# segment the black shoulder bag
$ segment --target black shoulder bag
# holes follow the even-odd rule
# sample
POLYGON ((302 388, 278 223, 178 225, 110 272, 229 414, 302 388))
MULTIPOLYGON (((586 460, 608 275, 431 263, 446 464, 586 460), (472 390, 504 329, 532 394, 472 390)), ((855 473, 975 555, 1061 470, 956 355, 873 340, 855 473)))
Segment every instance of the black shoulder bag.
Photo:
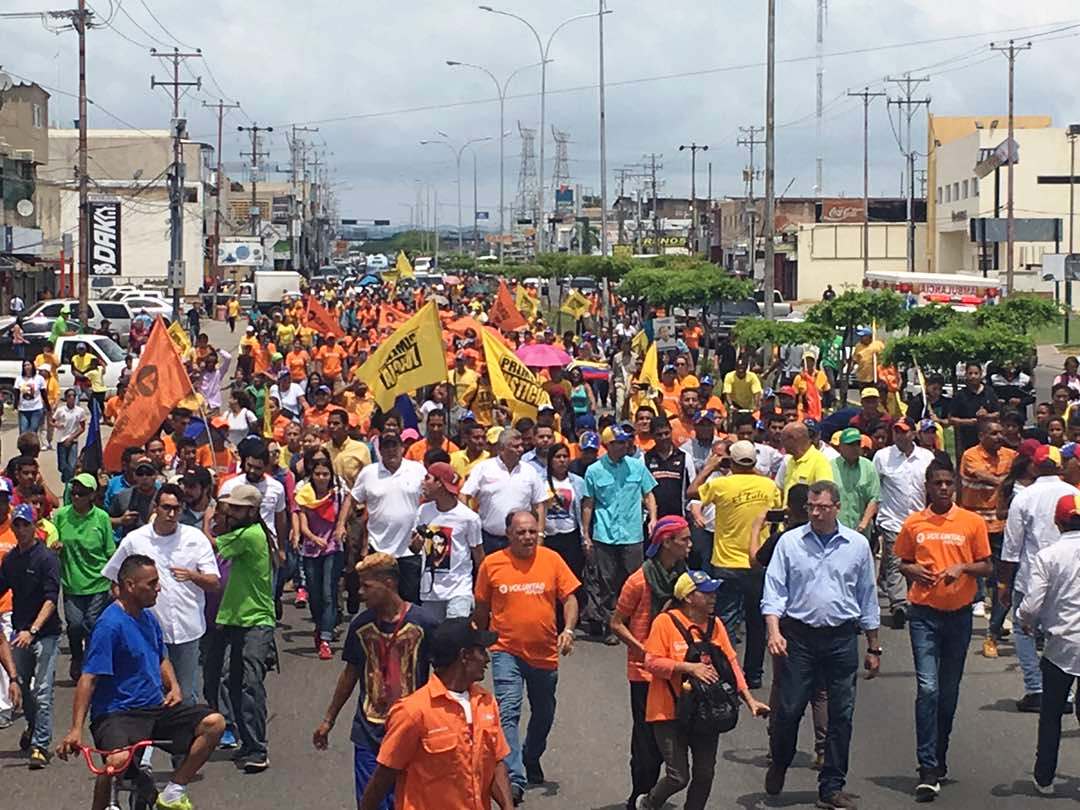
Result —
POLYGON ((739 710, 739 699, 735 684, 735 677, 727 657, 711 641, 716 620, 715 615, 709 619, 703 639, 695 640, 690 628, 685 627, 670 610, 667 614, 687 643, 687 650, 684 661, 690 663, 710 663, 720 676, 715 684, 708 684, 690 675, 683 675, 679 693, 668 683, 675 699, 677 721, 688 736, 704 737, 727 732, 736 727, 739 710))

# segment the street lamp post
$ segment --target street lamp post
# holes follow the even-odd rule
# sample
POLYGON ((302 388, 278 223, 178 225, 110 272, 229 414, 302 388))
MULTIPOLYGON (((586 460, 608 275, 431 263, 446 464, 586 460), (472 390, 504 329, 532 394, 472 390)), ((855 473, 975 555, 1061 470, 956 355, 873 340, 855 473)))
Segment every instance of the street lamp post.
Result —
POLYGON ((499 97, 499 221, 499 263, 503 262, 503 239, 505 235, 505 181, 504 160, 506 131, 504 122, 505 108, 505 101, 510 81, 521 71, 538 65, 530 65, 519 68, 509 74, 505 81, 501 84, 492 72, 479 65, 453 60, 446 60, 446 64, 452 67, 456 66, 472 68, 481 71, 490 77, 494 83, 499 97))
POLYGON ((691 198, 690 202, 691 218, 691 233, 690 244, 692 253, 697 253, 699 249, 698 213, 696 202, 696 151, 708 151, 709 145, 699 145, 692 141, 690 145, 679 145, 679 151, 691 150, 691 198))
POLYGON ((460 148, 455 148, 445 133, 439 131, 438 133, 443 139, 436 139, 420 140, 421 145, 443 144, 449 148, 455 157, 457 184, 458 251, 463 253, 463 231, 461 185, 461 158, 464 150, 473 144, 493 140, 490 136, 467 140, 460 148))
MULTIPOLYGON (((1075 208, 1074 192, 1075 188, 1075 164, 1076 140, 1080 133, 1080 124, 1073 124, 1068 127, 1067 136, 1070 142, 1069 210, 1069 226, 1068 251, 1071 256, 1074 250, 1075 208)), ((1064 323, 1064 342, 1068 345, 1070 338, 1070 322, 1072 314, 1073 290, 1073 281, 1066 273, 1065 280, 1065 297, 1066 311, 1064 323)))
POLYGON ((537 29, 522 16, 481 4, 478 9, 491 13, 513 18, 527 26, 536 39, 540 55, 541 74, 539 148, 539 215, 537 253, 544 252, 546 232, 546 203, 544 179, 545 175, 545 148, 546 136, 545 127, 546 95, 546 66, 549 61, 548 54, 555 35, 564 27, 572 22, 596 16, 600 13, 607 14, 611 10, 595 13, 587 13, 568 18, 554 28, 545 45, 537 29))

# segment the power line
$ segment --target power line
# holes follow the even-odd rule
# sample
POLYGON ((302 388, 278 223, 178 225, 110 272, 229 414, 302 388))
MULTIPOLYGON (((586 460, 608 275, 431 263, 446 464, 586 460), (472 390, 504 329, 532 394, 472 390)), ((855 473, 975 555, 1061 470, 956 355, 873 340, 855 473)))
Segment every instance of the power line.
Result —
POLYGON ((139 0, 140 3, 158 26, 165 34, 179 45, 190 50, 194 50, 194 46, 189 45, 180 40, 167 28, 164 25, 151 9, 145 0, 139 0))

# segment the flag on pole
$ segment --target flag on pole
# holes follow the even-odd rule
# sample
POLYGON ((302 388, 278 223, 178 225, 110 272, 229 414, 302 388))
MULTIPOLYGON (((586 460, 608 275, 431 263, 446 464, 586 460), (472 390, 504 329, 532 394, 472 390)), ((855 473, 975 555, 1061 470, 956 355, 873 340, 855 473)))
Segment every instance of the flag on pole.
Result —
POLYGON ((409 314, 394 306, 389 304, 384 304, 379 307, 378 328, 381 330, 385 328, 395 329, 409 320, 409 314))
POLYGON ((640 356, 644 356, 648 349, 649 345, 649 340, 648 336, 644 330, 639 330, 631 340, 631 348, 634 354, 640 356))
POLYGON ((560 307, 560 311, 578 320, 591 313, 592 302, 578 290, 573 290, 560 307))
POLYGON ((539 305, 536 299, 531 296, 523 285, 518 285, 515 296, 515 304, 519 312, 527 319, 531 321, 535 319, 539 313, 539 305))
POLYGON ((314 328, 324 336, 332 334, 338 338, 344 337, 344 333, 337 318, 312 296, 308 297, 304 318, 306 325, 314 328))
POLYGON ((95 398, 91 397, 90 404, 90 419, 85 442, 82 452, 82 466, 83 470, 96 476, 102 465, 103 451, 101 438, 100 421, 101 414, 98 402, 95 398))
POLYGON ((178 320, 169 324, 168 331, 169 336, 180 355, 183 360, 187 360, 193 353, 193 348, 186 332, 178 320))
POLYGON ((167 415, 180 401, 192 392, 192 385, 182 362, 160 316, 154 324, 126 394, 111 435, 103 454, 104 466, 112 472, 121 469, 121 457, 124 448, 142 445, 156 432, 167 415))
POLYGON ((639 382, 647 382, 653 390, 660 390, 660 382, 658 370, 658 351, 656 343, 651 342, 645 354, 641 369, 637 378, 639 382))
POLYGON ((367 384, 377 405, 384 410, 389 409, 399 394, 411 392, 422 386, 447 380, 448 372, 436 304, 432 300, 407 320, 389 337, 383 341, 379 347, 356 372, 356 379, 367 384))
POLYGON ((540 381, 526 365, 487 330, 482 330, 482 336, 486 363, 493 393, 496 398, 504 400, 509 404, 516 418, 527 416, 535 418, 538 412, 538 407, 543 404, 550 404, 550 398, 540 381))
POLYGON ((413 278, 415 274, 414 269, 405 253, 402 249, 397 256, 395 267, 396 278, 413 278))
POLYGON ((490 322, 502 330, 510 332, 528 325, 526 320, 516 306, 507 286, 505 280, 500 280, 498 292, 495 301, 489 310, 488 314, 490 322))

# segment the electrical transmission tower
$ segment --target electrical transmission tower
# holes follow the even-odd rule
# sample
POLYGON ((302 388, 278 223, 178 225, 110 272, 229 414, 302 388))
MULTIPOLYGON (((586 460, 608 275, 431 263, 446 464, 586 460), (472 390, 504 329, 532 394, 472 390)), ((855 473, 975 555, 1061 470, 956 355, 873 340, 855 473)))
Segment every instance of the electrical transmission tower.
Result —
POLYGON ((535 142, 537 131, 523 126, 519 120, 518 125, 520 135, 522 140, 518 190, 515 202, 516 218, 520 220, 531 220, 538 231, 544 226, 538 220, 538 207, 539 201, 537 168, 535 156, 535 142))
POLYGON ((558 199, 558 192, 570 185, 570 176, 568 150, 568 146, 570 139, 570 133, 559 130, 552 126, 552 132, 556 147, 556 152, 552 180, 552 187, 556 194, 556 213, 564 213, 568 210, 572 210, 573 206, 564 203, 560 205, 558 199))
POLYGON ((824 72, 824 30, 827 23, 828 7, 828 0, 817 0, 816 55, 816 173, 815 196, 823 197, 824 147, 823 122, 824 72))

